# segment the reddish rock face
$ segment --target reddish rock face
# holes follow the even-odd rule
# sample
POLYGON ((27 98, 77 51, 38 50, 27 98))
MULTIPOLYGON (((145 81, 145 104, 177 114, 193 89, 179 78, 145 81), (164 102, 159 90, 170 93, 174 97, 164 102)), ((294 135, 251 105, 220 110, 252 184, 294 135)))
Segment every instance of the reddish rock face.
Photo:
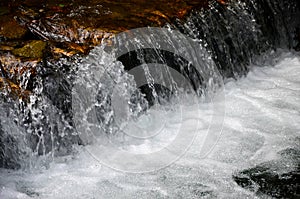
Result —
MULTIPOLYGON (((48 40, 54 42, 69 42, 91 47, 99 44, 103 38, 108 38, 112 35, 125 30, 141 27, 152 26, 162 26, 167 23, 172 21, 177 18, 182 19, 193 9, 205 8, 208 4, 208 0, 177 0, 173 1, 165 0, 148 1, 144 0, 93 0, 89 1, 77 0, 73 1, 61 0, 56 0, 49 2, 44 1, 28 0, 26 1, 15 1, 6 3, 20 23, 28 28, 31 33, 44 40, 48 40)), ((84 48, 77 48, 79 52, 87 50, 84 48)), ((12 31, 10 38, 14 35, 12 31)), ((0 20, 5 17, 2 15, 0 20)))
MULTIPOLYGON (((82 0, 55 0, 51 1, 41 0, 11 0, 0 2, 0 60, 2 67, 2 73, 9 74, 6 76, 13 84, 18 85, 17 78, 25 72, 29 72, 34 76, 36 64, 46 57, 56 59, 62 57, 68 57, 78 54, 87 54, 91 48, 105 40, 111 38, 111 36, 125 30, 141 27, 152 26, 162 26, 176 19, 183 19, 194 9, 207 8, 209 0, 158 0, 153 1, 141 0, 82 0)), ((13 89, 20 89, 20 86, 14 86, 13 89)))

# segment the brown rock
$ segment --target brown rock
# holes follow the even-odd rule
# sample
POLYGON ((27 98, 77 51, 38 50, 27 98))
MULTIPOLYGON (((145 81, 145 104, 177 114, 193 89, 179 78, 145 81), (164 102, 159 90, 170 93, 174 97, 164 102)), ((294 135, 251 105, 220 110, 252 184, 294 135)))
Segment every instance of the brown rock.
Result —
POLYGON ((0 36, 1 36, 8 39, 20 39, 24 37, 27 31, 27 29, 17 23, 12 15, 2 15, 4 16, 0 16, 0 25, 1 23, 0 32, 0 36))
POLYGON ((5 51, 12 51, 14 48, 12 46, 6 45, 0 45, 0 50, 5 51))
POLYGON ((41 38, 57 42, 70 42, 92 46, 98 45, 102 40, 111 37, 111 35, 118 33, 125 30, 141 27, 152 26, 161 26, 177 18, 183 19, 192 9, 207 6, 209 0, 177 0, 173 1, 165 0, 156 0, 155 2, 143 0, 96 0, 88 1, 78 0, 74 2, 54 0, 46 4, 47 9, 43 9, 43 17, 37 18, 30 20, 28 16, 22 19, 30 30, 41 38))
POLYGON ((21 99, 22 100, 28 102, 29 98, 31 92, 30 91, 21 89, 20 87, 9 80, 8 80, 4 78, 0 77, 0 91, 3 92, 3 91, 7 93, 7 95, 14 99, 15 100, 21 99))
MULTIPOLYGON (((5 3, 0 3, 0 5, 5 5, 7 9, 0 17, 0 36, 7 38, 8 41, 0 43, 0 60, 4 72, 8 75, 5 77, 18 86, 18 78, 25 73, 36 74, 36 66, 46 55, 56 59, 65 56, 69 57, 78 54, 87 54, 90 49, 104 41, 108 42, 113 35, 126 30, 142 27, 153 26, 162 26, 175 20, 176 18, 183 19, 194 9, 202 8, 207 6, 209 0, 156 0, 155 2, 143 0, 76 0, 72 1, 66 0, 55 0, 51 1, 39 0, 16 0, 5 3), (42 40, 24 40, 25 33, 27 38, 32 38, 38 37, 42 40), (12 13, 8 14, 8 7, 12 13), (27 32, 33 33, 31 36, 27 32)), ((218 0, 222 5, 225 1, 218 0)))
POLYGON ((1 70, 3 69, 5 71, 1 71, 7 74, 6 76, 10 77, 11 79, 15 79, 20 76, 24 74, 25 72, 29 72, 33 75, 37 74, 36 73, 36 68, 37 64, 42 60, 40 59, 24 59, 18 58, 12 55, 8 54, 4 54, 0 56, 1 70))

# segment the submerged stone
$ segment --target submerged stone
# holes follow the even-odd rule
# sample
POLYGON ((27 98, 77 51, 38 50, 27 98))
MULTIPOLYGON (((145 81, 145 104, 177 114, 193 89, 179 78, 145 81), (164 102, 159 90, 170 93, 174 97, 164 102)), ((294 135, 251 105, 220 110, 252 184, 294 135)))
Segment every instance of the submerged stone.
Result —
POLYGON ((237 184, 244 188, 257 193, 257 195, 265 194, 277 198, 300 198, 300 164, 299 166, 300 158, 300 149, 289 148, 280 152, 281 158, 277 160, 272 161, 261 164, 253 168, 247 169, 236 174, 232 177, 237 183, 237 184))

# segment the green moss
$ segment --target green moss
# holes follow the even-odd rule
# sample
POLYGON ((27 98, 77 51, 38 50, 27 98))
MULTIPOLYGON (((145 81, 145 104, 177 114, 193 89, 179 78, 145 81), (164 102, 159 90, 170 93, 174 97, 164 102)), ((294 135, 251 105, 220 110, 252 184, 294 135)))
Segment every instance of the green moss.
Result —
POLYGON ((43 56, 43 52, 46 46, 46 42, 39 40, 34 40, 36 41, 32 41, 21 48, 15 49, 12 51, 14 55, 21 56, 21 57, 36 58, 42 58, 43 56))

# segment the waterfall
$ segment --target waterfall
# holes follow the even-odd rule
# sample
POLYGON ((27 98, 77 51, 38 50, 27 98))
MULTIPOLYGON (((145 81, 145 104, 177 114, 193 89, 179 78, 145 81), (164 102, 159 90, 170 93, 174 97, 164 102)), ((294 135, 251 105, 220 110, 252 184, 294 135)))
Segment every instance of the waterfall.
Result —
POLYGON ((247 74, 251 65, 259 61, 266 52, 282 48, 290 49, 296 46, 295 31, 300 22, 300 6, 298 1, 294 0, 287 1, 255 0, 229 1, 227 5, 216 3, 211 3, 209 9, 201 10, 194 10, 185 21, 176 20, 164 26, 161 35, 150 32, 155 29, 147 28, 133 32, 136 39, 133 47, 125 41, 131 41, 126 34, 120 37, 115 37, 115 42, 126 42, 116 45, 120 48, 125 47, 129 51, 118 56, 118 52, 111 50, 110 42, 104 41, 101 45, 94 48, 88 56, 63 59, 55 63, 49 61, 38 66, 37 76, 29 83, 26 74, 21 76, 24 88, 30 84, 33 88, 29 102, 12 100, 1 90, 0 141, 0 166, 8 168, 21 168, 35 166, 37 160, 43 155, 42 164, 48 164, 56 156, 62 156, 74 152, 73 146, 80 145, 89 145, 93 140, 78 134, 78 131, 95 128, 101 133, 100 137, 115 136, 119 143, 124 142, 122 132, 129 122, 149 113, 150 109, 154 106, 169 108, 184 100, 193 96, 191 101, 200 100, 204 101, 213 96, 216 91, 222 88, 223 82, 231 78, 237 79, 247 74), (170 46, 171 50, 159 49, 161 39, 165 45, 170 46), (88 103, 93 103, 94 108, 92 112, 86 111, 90 108, 88 103), (193 45, 182 38, 181 34, 189 38, 193 45), (117 113, 125 118, 115 116, 119 106, 122 112, 117 113), (87 95, 95 93, 96 97, 91 100, 87 95), (114 92, 120 93, 116 98, 111 98, 114 92), (76 100, 76 96, 87 97, 76 100), (182 78, 183 83, 174 77, 182 78), (171 37, 177 31, 181 33, 171 37), (186 46, 177 46, 179 42, 186 46), (138 71, 131 70, 139 66, 138 71), (139 80, 142 73, 144 80, 139 80), (126 110, 121 108, 126 103, 126 110), (112 103, 117 106, 113 110, 112 103), (149 67, 153 63, 155 67, 149 67), (114 104, 113 100, 119 101, 114 104), (148 43, 147 47, 142 45, 148 43))

